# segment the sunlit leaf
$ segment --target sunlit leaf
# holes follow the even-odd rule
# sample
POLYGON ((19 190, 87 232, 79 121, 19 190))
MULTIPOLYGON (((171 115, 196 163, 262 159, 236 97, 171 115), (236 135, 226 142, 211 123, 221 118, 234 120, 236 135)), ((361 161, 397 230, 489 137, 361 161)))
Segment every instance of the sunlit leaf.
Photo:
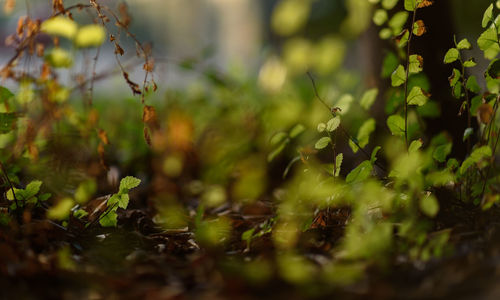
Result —
POLYGON ((475 93, 479 93, 481 90, 478 84, 475 76, 473 75, 471 75, 467 80, 466 86, 468 90, 469 90, 475 93))
POLYGON ((358 142, 358 145, 362 148, 366 146, 369 142, 369 137, 371 133, 375 130, 375 119, 371 118, 370 118, 363 123, 358 132, 357 138, 358 142))
POLYGON ((106 32, 103 26, 95 24, 91 24, 82 27, 79 29, 75 37, 74 42, 76 46, 82 48, 93 47, 97 47, 101 45, 105 41, 106 37, 106 32))
POLYGON ((493 19, 493 4, 490 4, 486 10, 485 11, 483 15, 482 22, 482 27, 485 28, 493 19))
POLYGON ((48 34, 52 35, 65 37, 71 39, 74 37, 78 29, 78 25, 72 20, 66 17, 59 16, 48 19, 41 24, 41 31, 48 34))
POLYGON ((289 134, 290 138, 294 138, 296 137, 305 131, 305 126, 301 124, 297 124, 290 130, 289 134))
POLYGON ((117 225, 117 216, 118 218, 116 211, 113 210, 108 212, 107 211, 106 215, 102 216, 100 220, 99 221, 100 225, 104 227, 116 227, 117 225))
POLYGON ((122 179, 121 178, 119 190, 121 191, 125 190, 129 190, 138 186, 141 182, 141 180, 132 176, 128 176, 122 179))
POLYGON ((402 11, 395 13, 394 16, 389 20, 388 24, 389 26, 393 31, 393 33, 400 33, 407 20, 409 16, 408 12, 402 11))
POLYGON ((336 130, 339 127, 340 123, 340 118, 339 116, 335 116, 328 121, 326 125, 326 130, 330 132, 332 132, 336 130))
POLYGON ((423 143, 421 139, 417 140, 412 141, 408 149, 408 151, 410 154, 416 152, 422 147, 423 143))
POLYGON ((464 142, 472 135, 474 131, 473 128, 466 128, 464 132, 463 139, 464 142))
POLYGON ((331 141, 332 140, 328 137, 322 137, 316 142, 315 147, 315 148, 319 150, 325 148, 331 141))
POLYGON ((458 70, 454 68, 452 73, 448 79, 449 82, 451 87, 453 87, 457 84, 460 79, 461 75, 461 72, 458 70))
POLYGON ((457 49, 461 50, 468 49, 466 50, 471 49, 472 46, 471 45, 469 41, 465 38, 461 40, 457 45, 457 49))
POLYGON ((336 164, 335 163, 336 169, 334 176, 337 177, 338 177, 340 173, 343 160, 343 155, 344 154, 340 153, 336 156, 335 160, 336 164))
POLYGON ((388 15, 386 10, 382 9, 377 9, 374 14, 373 17, 373 21, 376 25, 380 26, 385 23, 388 19, 388 15))
POLYGON ((405 122, 403 118, 401 116, 397 115, 392 115, 387 118, 387 124, 392 134, 393 135, 400 136, 404 136, 405 130, 405 122))
POLYGON ((495 29, 496 28, 490 27, 481 34, 477 41, 477 43, 480 49, 484 51, 488 50, 490 47, 494 46, 498 49, 497 38, 497 33, 495 29))
POLYGON ((292 34, 296 32, 305 25, 310 12, 310 1, 296 0, 285 0, 278 3, 273 12, 271 19, 271 23, 273 30, 277 33, 281 35, 287 36, 292 34))
POLYGON ((362 181, 366 179, 370 176, 373 169, 373 167, 369 160, 365 160, 367 161, 364 161, 349 173, 346 178, 346 182, 349 183, 354 183, 362 181))
POLYGON ((372 88, 374 89, 367 90, 363 95, 361 99, 360 104, 364 109, 369 110, 370 108, 373 104, 376 99, 378 94, 378 89, 376 88, 372 88))
POLYGON ((73 64, 73 58, 71 54, 67 51, 61 48, 55 48, 51 50, 46 52, 45 59, 52 67, 57 68, 68 68, 72 66, 73 64))
POLYGON ((451 63, 459 59, 460 55, 459 51, 455 48, 450 48, 445 55, 444 62, 445 63, 451 63))
POLYGON ((472 67, 476 66, 477 63, 475 62, 473 58, 472 58, 468 60, 463 63, 463 66, 466 67, 472 67))
POLYGON ((409 60, 409 72, 412 73, 418 73, 422 71, 423 69, 423 59, 420 55, 414 54, 416 55, 410 55, 409 60))
POLYGON ((439 210, 439 204, 436 198, 436 197, 431 194, 429 194, 424 196, 420 199, 419 206, 421 211, 426 215, 431 218, 436 216, 439 210))
POLYGON ((404 67, 401 65, 399 65, 396 70, 392 73, 391 78, 391 82, 392 86, 396 87, 402 85, 406 80, 406 75, 404 67))
POLYGON ((425 104, 427 102, 428 98, 428 94, 425 93, 420 87, 416 86, 414 87, 413 87, 408 96, 408 104, 421 106, 425 104))
POLYGON ((70 213, 71 208, 74 206, 74 201, 70 198, 65 198, 61 200, 47 211, 47 218, 55 220, 63 220, 68 218, 70 213))
POLYGON ((470 156, 465 159, 460 167, 460 174, 464 174, 470 167, 479 162, 483 159, 486 158, 490 157, 492 154, 491 148, 488 146, 482 146, 482 147, 475 149, 470 155, 470 156))
POLYGON ((387 10, 389 10, 393 8, 397 3, 400 0, 382 0, 382 7, 387 10))

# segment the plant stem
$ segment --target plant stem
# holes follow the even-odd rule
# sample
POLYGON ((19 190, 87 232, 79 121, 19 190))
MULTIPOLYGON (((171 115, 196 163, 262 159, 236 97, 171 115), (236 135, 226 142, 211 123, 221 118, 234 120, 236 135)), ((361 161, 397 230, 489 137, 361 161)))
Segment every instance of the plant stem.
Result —
POLYGON ((408 81, 409 75, 410 53, 410 45, 413 35, 414 25, 416 18, 417 7, 416 5, 413 11, 413 15, 409 33, 409 35, 407 43, 407 52, 405 73, 404 94, 404 113, 405 127, 404 131, 405 137, 405 142, 407 150, 408 151, 409 150, 408 135, 408 104, 407 100, 408 94, 408 81))

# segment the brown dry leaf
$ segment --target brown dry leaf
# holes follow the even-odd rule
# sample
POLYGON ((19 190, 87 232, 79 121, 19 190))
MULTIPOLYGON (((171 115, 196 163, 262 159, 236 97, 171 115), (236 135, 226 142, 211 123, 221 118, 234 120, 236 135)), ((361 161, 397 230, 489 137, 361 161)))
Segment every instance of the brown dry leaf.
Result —
POLYGON ((37 43, 36 46, 36 52, 38 57, 43 57, 44 55, 44 44, 40 43, 37 43))
POLYGON ((101 140, 103 144, 107 145, 109 144, 109 140, 107 136, 107 134, 103 129, 99 129, 98 132, 99 139, 101 140))
POLYGON ((153 59, 149 59, 143 66, 143 69, 148 72, 153 72, 154 68, 154 61, 153 59))
POLYGON ((427 7, 433 5, 433 1, 431 0, 420 0, 422 1, 418 4, 418 8, 422 8, 427 7))
POLYGON ((418 36, 422 36, 426 31, 426 28, 424 22, 421 20, 417 20, 414 25, 413 32, 414 34, 418 36))
POLYGON ((16 1, 14 0, 6 0, 4 4, 3 9, 4 13, 8 15, 9 14, 13 11, 16 5, 16 1))
POLYGON ((143 122, 149 124, 147 125, 153 124, 157 122, 157 116, 155 108, 153 106, 145 105, 143 109, 143 119, 142 117, 143 122))
POLYGON ((25 23, 26 19, 26 16, 21 16, 18 20, 16 29, 16 33, 19 38, 21 38, 23 34, 24 30, 25 23))
POLYGON ((120 54, 120 56, 123 56, 124 52, 123 48, 119 45, 120 44, 115 43, 115 52, 113 53, 118 54, 120 54))
POLYGON ((477 115, 478 121, 484 124, 488 124, 490 121, 492 117, 493 113, 493 109, 491 105, 487 103, 483 103, 478 109, 477 111, 477 115))
POLYGON ((51 71, 50 67, 45 63, 42 66, 41 71, 41 75, 40 75, 42 80, 47 80, 49 78, 51 71))
POLYGON ((146 127, 145 126, 143 130, 144 136, 144 138, 146 142, 149 145, 147 146, 151 146, 152 145, 151 136, 148 128, 146 127))
POLYGON ((53 7, 54 11, 64 13, 65 11, 64 5, 63 4, 63 0, 54 0, 52 1, 53 3, 53 7))

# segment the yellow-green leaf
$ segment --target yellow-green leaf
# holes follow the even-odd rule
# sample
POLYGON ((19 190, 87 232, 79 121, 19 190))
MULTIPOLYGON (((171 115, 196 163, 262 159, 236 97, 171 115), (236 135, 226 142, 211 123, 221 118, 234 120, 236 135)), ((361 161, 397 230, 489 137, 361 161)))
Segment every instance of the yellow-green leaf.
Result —
POLYGON ((48 19, 41 24, 41 31, 50 35, 66 37, 66 38, 71 39, 75 36, 76 32, 77 32, 78 26, 74 21, 66 17, 59 16, 48 19))
POLYGON ((100 46, 104 42, 106 38, 106 32, 103 26, 95 24, 91 24, 82 27, 78 31, 75 37, 74 41, 76 46, 81 48, 96 47, 100 46))

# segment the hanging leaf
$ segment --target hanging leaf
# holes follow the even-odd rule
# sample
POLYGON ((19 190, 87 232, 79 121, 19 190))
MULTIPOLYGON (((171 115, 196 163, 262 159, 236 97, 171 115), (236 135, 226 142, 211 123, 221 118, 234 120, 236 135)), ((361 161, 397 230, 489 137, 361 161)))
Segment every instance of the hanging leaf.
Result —
POLYGON ((466 88, 474 93, 478 93, 480 92, 480 88, 478 84, 475 76, 473 75, 471 75, 467 80, 466 84, 466 88))
POLYGON ((100 46, 104 42, 106 38, 106 32, 103 26, 95 24, 91 24, 82 27, 78 31, 75 37, 74 41, 76 46, 81 48, 96 47, 100 46))
POLYGON ((400 11, 393 15, 393 17, 389 20, 388 25, 392 30, 395 34, 402 31, 403 27, 406 23, 408 19, 409 15, 408 12, 402 11, 400 11))
POLYGON ((408 149, 408 152, 409 154, 417 152, 421 147, 422 147, 423 143, 421 139, 417 140, 412 141, 408 149))
POLYGON ((343 161, 343 155, 344 154, 340 153, 336 156, 335 163, 336 161, 336 170, 334 176, 337 177, 340 175, 341 166, 343 161))
POLYGON ((41 24, 41 31, 50 35, 59 36, 66 37, 64 38, 72 39, 75 35, 78 29, 78 25, 72 20, 66 17, 59 16, 48 19, 41 24))
POLYGON ((404 67, 401 65, 399 65, 396 70, 392 73, 391 78, 391 82, 392 86, 396 87, 402 85, 406 80, 406 75, 404 67))
POLYGON ((378 94, 378 89, 376 88, 374 88, 369 90, 364 93, 361 99, 360 104, 365 110, 369 110, 372 105, 376 99, 376 98, 378 94))
POLYGON ((465 38, 461 40, 457 45, 457 49, 462 50, 466 49, 467 50, 471 49, 472 47, 469 41, 465 38))
POLYGON ((493 4, 490 4, 490 5, 485 11, 483 15, 482 22, 482 27, 484 28, 488 25, 490 21, 493 21, 493 4))
POLYGON ((422 20, 418 20, 414 23, 413 28, 413 34, 417 36, 421 36, 426 32, 426 28, 424 23, 422 20))
POLYGON ((328 145, 331 141, 330 137, 322 137, 316 142, 315 147, 315 148, 319 150, 324 148, 328 146, 328 145))
POLYGON ((425 104, 427 102, 429 95, 422 90, 422 88, 421 88, 417 86, 413 87, 408 96, 407 100, 409 105, 416 105, 421 106, 425 104))
POLYGON ((460 55, 459 51, 455 48, 450 48, 445 55, 444 62, 445 64, 451 63, 459 59, 460 55))
POLYGON ((419 206, 421 211, 427 216, 432 218, 436 216, 439 210, 439 204, 436 198, 436 197, 431 194, 429 194, 424 196, 420 199, 419 206))
POLYGON ((380 26, 384 24, 388 19, 388 15, 386 10, 382 9, 377 9, 374 14, 373 17, 373 21, 376 25, 380 26))
POLYGON ((468 128, 466 129, 465 129, 463 137, 463 141, 465 142, 473 133, 473 128, 468 128))
POLYGON ((491 78, 496 79, 500 79, 500 59, 495 59, 490 63, 486 72, 491 78))
POLYGON ((488 124, 490 121, 493 115, 493 110, 492 106, 488 103, 484 103, 480 105, 477 111, 477 116, 479 121, 484 124, 488 124))
POLYGON ((457 83, 459 80, 461 76, 461 72, 458 70, 454 68, 452 73, 448 79, 451 87, 454 87, 457 83))
POLYGON ((356 183, 364 180, 368 178, 370 175, 373 169, 373 167, 370 161, 366 160, 367 161, 364 161, 349 173, 346 177, 346 182, 349 183, 356 183))
POLYGON ((326 125, 326 130, 330 132, 332 132, 338 128, 340 124, 340 118, 341 117, 337 116, 329 120, 326 125))
POLYGON ((463 63, 464 67, 472 67, 476 66, 476 61, 475 63, 474 58, 472 58, 468 60, 463 63))
POLYGON ((317 126, 317 131, 321 133, 322 132, 326 130, 326 124, 324 123, 319 123, 317 126))
POLYGON ((497 32, 495 28, 491 27, 490 27, 482 33, 479 37, 477 41, 478 46, 481 50, 486 51, 491 47, 496 46, 494 47, 498 47, 497 40, 497 32))
POLYGON ((409 72, 412 73, 418 73, 422 71, 423 69, 423 59, 420 55, 414 54, 415 55, 410 55, 409 60, 409 72))
POLYGON ((406 29, 404 29, 401 33, 394 38, 398 47, 400 48, 404 47, 407 43, 409 39, 409 31, 406 29))
POLYGON ((404 8, 408 11, 414 11, 417 7, 417 0, 404 0, 404 8))
POLYGON ((400 136, 404 136, 405 130, 405 122, 403 118, 401 116, 397 115, 392 115, 388 117, 387 121, 387 125, 391 131, 392 135, 400 136))
POLYGON ((435 148, 435 149, 433 152, 433 157, 436 161, 440 162, 444 162, 446 159, 446 158, 450 153, 452 149, 452 143, 446 143, 448 144, 441 145, 435 148))
POLYGON ((358 145, 362 148, 366 146, 369 142, 369 138, 370 134, 374 131, 376 126, 375 119, 371 118, 370 118, 363 123, 359 130, 357 135, 358 145))
POLYGON ((400 0, 382 0, 382 7, 387 10, 389 10, 393 8, 397 3, 400 0))
POLYGON ((460 174, 464 174, 471 166, 479 162, 483 159, 491 156, 492 154, 491 148, 488 146, 483 146, 479 148, 478 148, 473 151, 469 157, 464 160, 460 168, 460 174))

